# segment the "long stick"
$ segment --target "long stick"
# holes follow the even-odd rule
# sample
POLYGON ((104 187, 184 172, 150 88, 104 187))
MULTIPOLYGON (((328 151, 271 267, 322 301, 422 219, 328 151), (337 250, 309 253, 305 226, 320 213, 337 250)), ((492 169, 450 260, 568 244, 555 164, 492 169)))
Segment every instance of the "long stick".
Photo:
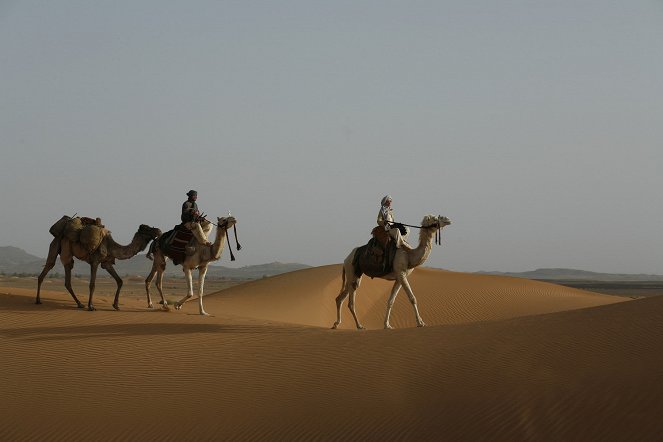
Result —
POLYGON ((418 226, 402 223, 391 221, 386 221, 387 223, 394 224, 399 224, 401 225, 420 229, 425 227, 422 226, 418 226))

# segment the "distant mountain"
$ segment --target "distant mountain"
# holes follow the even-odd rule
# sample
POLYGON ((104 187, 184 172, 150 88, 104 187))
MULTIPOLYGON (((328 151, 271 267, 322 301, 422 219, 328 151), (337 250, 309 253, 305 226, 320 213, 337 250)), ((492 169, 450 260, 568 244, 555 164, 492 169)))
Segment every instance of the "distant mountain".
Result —
POLYGON ((38 257, 30 254, 19 248, 10 246, 0 247, 0 269, 8 267, 24 265, 35 261, 41 259, 38 257))
POLYGON ((516 273, 510 272, 476 272, 482 274, 488 274, 508 276, 532 279, 556 280, 577 281, 587 280, 596 281, 656 281, 663 280, 663 275, 643 274, 621 274, 603 273, 580 270, 561 268, 542 268, 533 271, 521 272, 516 273))
MULTIPOLYGON (((207 276, 216 278, 241 279, 245 280, 254 279, 285 273, 311 267, 305 264, 273 262, 272 263, 234 268, 213 265, 209 266, 207 276)), ((9 275, 17 274, 22 275, 38 275, 42 270, 47 258, 41 258, 30 254, 19 248, 8 246, 0 247, 0 272, 9 275)), ((147 275, 151 269, 152 261, 148 260, 143 253, 127 260, 116 261, 115 268, 120 276, 131 275, 147 275)), ((89 264, 75 260, 74 275, 89 275, 89 264)), ((166 268, 166 276, 184 276, 180 266, 175 266, 169 263, 166 268)), ((64 270, 58 258, 55 268, 50 271, 49 275, 59 274, 63 276, 64 270)), ((107 272, 100 269, 98 274, 103 275, 107 272)))

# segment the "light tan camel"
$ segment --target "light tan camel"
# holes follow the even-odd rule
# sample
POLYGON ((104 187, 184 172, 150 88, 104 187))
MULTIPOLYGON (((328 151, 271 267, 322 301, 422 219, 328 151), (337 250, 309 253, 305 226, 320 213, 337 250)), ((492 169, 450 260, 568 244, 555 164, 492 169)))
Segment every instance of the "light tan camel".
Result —
MULTIPOLYGON (((220 259, 224 247, 228 229, 236 225, 236 219, 231 216, 217 218, 217 224, 215 242, 210 246, 196 243, 194 253, 186 256, 185 260, 181 263, 187 282, 188 292, 181 300, 175 303, 175 309, 180 310, 183 304, 193 297, 192 271, 198 268, 198 289, 199 311, 201 315, 210 315, 204 310, 203 303, 204 282, 209 263, 220 259)), ((156 243, 152 252, 153 266, 145 281, 148 308, 153 308, 149 289, 156 274, 156 286, 161 297, 164 310, 170 310, 163 293, 162 286, 163 275, 168 257, 163 250, 160 239, 156 243)))
POLYGON ((83 304, 77 298, 72 288, 71 281, 71 275, 74 264, 74 257, 90 264, 90 275, 88 309, 91 311, 95 310, 93 303, 93 296, 95 288, 96 275, 99 264, 115 279, 117 286, 113 306, 115 310, 119 310, 119 295, 123 282, 113 267, 116 259, 123 260, 131 258, 146 248, 149 242, 161 235, 161 230, 142 224, 134 235, 131 243, 125 246, 115 243, 109 231, 103 238, 100 245, 92 252, 88 252, 79 242, 74 242, 61 235, 53 239, 49 247, 49 252, 45 266, 38 278, 37 294, 35 304, 41 304, 40 295, 40 287, 47 274, 55 265, 58 254, 65 269, 65 286, 79 308, 84 308, 83 304))
MULTIPOLYGON (((385 329, 393 328, 390 324, 390 314, 397 295, 401 287, 404 288, 414 308, 417 326, 422 328, 425 324, 419 313, 416 299, 407 279, 408 275, 417 267, 423 264, 427 259, 432 249, 432 238, 437 230, 451 224, 449 218, 441 216, 426 215, 421 224, 418 247, 408 250, 401 248, 397 249, 393 262, 393 271, 383 276, 375 276, 383 279, 395 281, 387 304, 387 309, 384 324, 385 329)), ((357 317, 354 306, 356 291, 360 285, 362 273, 357 276, 355 272, 355 267, 353 263, 358 248, 353 249, 343 263, 343 279, 341 292, 336 299, 337 313, 337 319, 332 328, 336 329, 341 322, 341 308, 344 301, 348 296, 350 297, 348 306, 354 318, 358 329, 364 329, 357 317)))

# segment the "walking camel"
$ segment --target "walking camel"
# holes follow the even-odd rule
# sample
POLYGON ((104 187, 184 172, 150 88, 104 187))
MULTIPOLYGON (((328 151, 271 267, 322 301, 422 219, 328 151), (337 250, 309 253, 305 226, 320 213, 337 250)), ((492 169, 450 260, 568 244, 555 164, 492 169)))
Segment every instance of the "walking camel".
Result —
MULTIPOLYGON (((402 248, 397 249, 393 262, 393 270, 385 275, 375 275, 383 279, 395 281, 388 300, 386 314, 384 322, 384 329, 390 329, 394 328, 390 325, 390 316, 392 308, 400 288, 404 288, 413 306, 418 327, 426 326, 419 313, 416 299, 408 281, 407 276, 417 267, 423 264, 427 259, 432 249, 432 239, 437 230, 451 224, 449 218, 441 216, 428 215, 423 218, 420 229, 419 244, 416 248, 409 250, 402 248)), ((358 264, 358 275, 355 271, 355 255, 360 247, 356 247, 348 256, 343 263, 343 279, 341 292, 336 299, 337 313, 337 320, 331 328, 335 329, 341 324, 341 308, 344 301, 349 296, 348 307, 353 316, 358 329, 365 329, 357 317, 354 304, 357 289, 359 288, 363 272, 361 266, 361 260, 358 264)))
MULTIPOLYGON (((236 224, 236 220, 233 216, 217 218, 217 224, 215 240, 211 246, 196 243, 194 253, 187 256, 181 264, 186 278, 188 291, 185 297, 175 303, 175 309, 180 310, 183 304, 193 297, 192 271, 198 268, 198 289, 199 311, 201 315, 210 315, 204 310, 203 301, 204 282, 209 263, 220 259, 227 235, 227 230, 236 224)), ((167 235, 163 235, 156 243, 154 249, 151 253, 153 261, 152 268, 145 281, 148 308, 153 308, 149 289, 156 274, 156 286, 161 297, 164 310, 170 310, 163 293, 162 286, 163 274, 165 270, 166 262, 169 257, 164 251, 161 243, 167 235)))
POLYGON ((55 237, 50 244, 46 263, 38 278, 38 286, 35 304, 41 304, 40 289, 43 281, 47 274, 55 265, 58 254, 65 269, 65 286, 79 308, 84 308, 83 304, 79 301, 74 292, 71 283, 71 275, 74 264, 74 258, 90 263, 90 274, 88 308, 89 312, 94 310, 93 299, 97 271, 99 264, 104 269, 115 279, 117 286, 113 306, 114 310, 119 310, 119 295, 123 282, 113 267, 116 259, 122 260, 129 259, 145 249, 150 242, 161 235, 161 231, 157 228, 142 224, 134 235, 130 244, 122 246, 113 240, 111 233, 107 231, 101 240, 100 244, 94 251, 90 252, 77 241, 73 241, 62 235, 55 237))

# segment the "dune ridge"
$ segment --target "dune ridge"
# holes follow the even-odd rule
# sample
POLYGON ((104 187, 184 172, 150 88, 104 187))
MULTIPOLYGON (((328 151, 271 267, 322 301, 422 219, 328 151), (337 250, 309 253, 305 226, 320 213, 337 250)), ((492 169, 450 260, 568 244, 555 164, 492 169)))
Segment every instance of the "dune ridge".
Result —
MULTIPOLYGON (((624 301, 629 298, 609 296, 569 288, 554 284, 512 277, 472 274, 420 267, 408 278, 416 297, 422 316, 428 325, 442 325, 491 320, 507 319, 513 317, 590 307, 624 301)), ((335 299, 341 288, 342 266, 330 265, 292 272, 226 289, 219 294, 223 299, 215 299, 225 312, 240 315, 250 312, 252 317, 268 319, 289 323, 322 327, 330 327, 336 317, 335 299)), ((393 282, 364 276, 357 293, 356 310, 365 327, 382 329, 387 302, 393 282)), ((394 306, 391 322, 395 327, 416 327, 412 308, 406 293, 401 290, 394 306)), ((356 328, 345 301, 342 309, 343 321, 341 328, 356 328)))
MULTIPOLYGON (((340 286, 339 266, 324 266, 235 286, 207 297, 206 308, 213 317, 198 317, 196 304, 186 305, 181 312, 146 311, 142 299, 123 298, 121 312, 112 311, 109 297, 99 296, 95 313, 75 309, 68 294, 49 290, 41 306, 32 305, 34 294, 29 290, 0 288, 0 374, 0 440, 388 440, 656 440, 660 437, 663 394, 657 386, 663 361, 663 297, 634 300, 584 292, 551 284, 423 269, 414 272, 412 284, 429 327, 416 329, 406 295, 394 310, 400 329, 357 331, 347 314, 343 330, 327 330, 334 319, 334 298, 340 286)), ((380 328, 386 300, 381 282, 367 280, 357 301, 372 328, 380 328)))

